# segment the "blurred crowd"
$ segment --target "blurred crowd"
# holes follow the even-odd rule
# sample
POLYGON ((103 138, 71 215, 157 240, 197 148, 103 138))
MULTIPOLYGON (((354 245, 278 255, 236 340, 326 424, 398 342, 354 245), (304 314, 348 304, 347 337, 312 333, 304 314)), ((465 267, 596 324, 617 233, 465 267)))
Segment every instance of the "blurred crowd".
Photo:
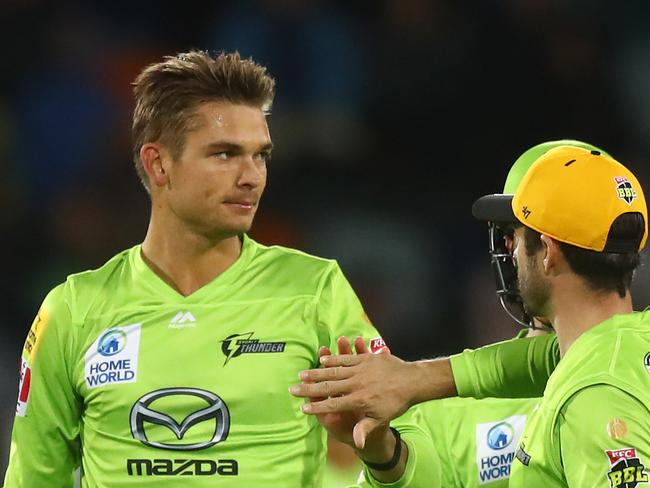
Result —
MULTIPOLYGON (((482 194, 500 192, 510 163, 529 146, 549 139, 578 138, 599 145, 634 171, 650 194, 650 3, 645 0, 614 2, 586 0, 486 0, 471 2, 444 0, 362 0, 354 2, 315 0, 267 0, 156 2, 50 2, 35 0, 0 1, 0 33, 5 47, 0 74, 0 248, 3 257, 0 359, 0 479, 7 458, 6 441, 13 415, 20 347, 42 297, 68 274, 99 266, 118 251, 142 241, 148 220, 148 199, 135 174, 130 156, 131 81, 144 66, 166 55, 197 48, 213 51, 236 50, 267 66, 277 81, 277 97, 269 122, 276 149, 269 167, 269 183, 252 235, 262 243, 286 245, 337 259, 394 353, 406 358, 435 356, 515 335, 516 327, 498 307, 489 268, 486 229, 469 214, 472 202, 482 194)), ((650 271, 640 269, 635 295, 637 309, 650 305, 650 271)))

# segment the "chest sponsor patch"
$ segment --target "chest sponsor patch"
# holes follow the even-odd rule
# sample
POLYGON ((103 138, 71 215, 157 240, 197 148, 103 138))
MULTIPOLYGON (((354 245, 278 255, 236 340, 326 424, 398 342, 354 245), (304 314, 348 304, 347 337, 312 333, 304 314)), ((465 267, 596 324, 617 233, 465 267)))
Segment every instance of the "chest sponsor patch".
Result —
POLYGON ((649 479, 646 471, 646 467, 637 454, 635 448, 625 448, 616 450, 606 450, 610 465, 610 471, 606 474, 610 484, 610 488, 634 488, 640 483, 647 483, 649 479))
POLYGON ((16 415, 22 417, 26 416, 27 407, 29 398, 31 382, 31 369, 27 361, 21 357, 20 374, 19 394, 18 396, 16 410, 16 415))
POLYGON ((138 361, 141 323, 131 325, 112 327, 101 332, 98 337, 91 345, 85 355, 85 380, 87 388, 95 388, 111 384, 132 383, 137 380, 138 361))
POLYGON ((527 419, 527 415, 515 415, 496 422, 476 424, 476 457, 478 472, 478 483, 482 485, 495 481, 510 478, 511 465, 515 457, 516 448, 523 433, 527 419))

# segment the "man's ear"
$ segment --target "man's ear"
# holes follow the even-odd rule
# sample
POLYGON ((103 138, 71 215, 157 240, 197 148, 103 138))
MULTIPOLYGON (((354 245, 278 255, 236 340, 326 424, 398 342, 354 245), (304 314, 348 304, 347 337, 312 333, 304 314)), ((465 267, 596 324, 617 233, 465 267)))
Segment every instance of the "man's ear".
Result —
POLYGON ((544 254, 542 262, 543 268, 546 274, 548 274, 557 267, 561 252, 558 241, 547 235, 541 233, 540 239, 542 242, 544 250, 544 254))
POLYGON ((140 156, 144 170, 148 176, 152 187, 166 187, 169 183, 169 175, 167 170, 166 157, 166 151, 162 148, 160 144, 154 143, 145 143, 140 150, 140 156))

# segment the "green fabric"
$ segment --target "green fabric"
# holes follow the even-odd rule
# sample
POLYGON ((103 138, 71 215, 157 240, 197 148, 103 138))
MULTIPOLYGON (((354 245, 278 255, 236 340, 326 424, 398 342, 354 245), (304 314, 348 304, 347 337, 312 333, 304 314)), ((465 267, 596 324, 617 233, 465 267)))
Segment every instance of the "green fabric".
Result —
POLYGON ((450 357, 453 374, 459 396, 479 398, 493 397, 502 398, 528 398, 541 397, 548 379, 559 361, 559 349, 556 334, 549 334, 529 338, 513 339, 472 350, 466 350, 459 354, 450 357))
POLYGON ((545 142, 532 147, 523 153, 515 162, 512 166, 509 172, 504 185, 503 194, 514 194, 525 174, 532 164, 543 155, 550 150, 562 146, 574 146, 583 148, 589 150, 596 150, 608 156, 606 152, 593 145, 580 141, 579 140, 560 140, 545 142))
POLYGON ((506 488, 517 445, 529 416, 539 399, 503 399, 487 398, 480 400, 468 398, 452 398, 422 403, 422 418, 434 442, 438 448, 442 470, 442 485, 446 488, 477 488, 484 485, 490 488, 506 488), (494 444, 500 432, 504 434, 504 441, 498 444, 494 444), (488 439, 491 433, 491 446, 488 439))
POLYGON ((349 488, 357 488, 383 487, 398 488, 438 488, 442 487, 441 480, 441 462, 436 449, 437 442, 431 438, 425 426, 420 406, 416 406, 410 409, 402 416, 390 423, 399 431, 409 450, 409 455, 405 472, 400 479, 392 483, 381 483, 374 479, 368 469, 364 467, 363 475, 360 479, 358 484, 349 488))
POLYGON ((315 418, 299 411, 304 401, 289 394, 288 387, 298 382, 298 372, 318 366, 318 346, 326 345, 335 350, 338 336, 376 338, 379 334, 367 319, 358 300, 336 263, 280 247, 264 247, 245 237, 240 258, 218 278, 186 298, 167 285, 143 261, 139 245, 120 254, 98 270, 73 275, 48 295, 30 332, 23 354, 24 371, 29 370, 31 384, 28 402, 19 402, 13 430, 10 462, 5 481, 6 488, 71 487, 74 467, 83 466, 82 487, 114 488, 138 486, 201 487, 320 487, 326 452, 324 431, 315 418), (220 442, 197 450, 183 449, 181 445, 201 444, 216 439, 222 426, 230 426, 220 442), (212 415, 193 419, 187 416, 212 406, 212 415), (172 444, 172 450, 144 443, 172 444))
POLYGON ((584 333, 573 343, 551 376, 539 408, 532 417, 522 437, 517 459, 513 465, 510 486, 514 488, 529 487, 601 487, 627 488, 648 483, 648 463, 650 459, 650 369, 648 361, 650 350, 650 312, 615 316, 584 333), (612 429, 612 421, 619 427, 612 429))

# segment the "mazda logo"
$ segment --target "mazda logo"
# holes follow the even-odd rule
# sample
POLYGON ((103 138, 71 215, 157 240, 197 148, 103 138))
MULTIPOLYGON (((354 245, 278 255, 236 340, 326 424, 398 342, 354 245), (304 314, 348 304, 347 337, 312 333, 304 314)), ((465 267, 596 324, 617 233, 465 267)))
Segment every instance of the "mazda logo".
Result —
POLYGON ((178 387, 156 390, 143 396, 135 402, 130 415, 130 426, 133 437, 148 446, 163 449, 188 451, 205 449, 225 440, 228 436, 230 424, 230 417, 228 409, 225 403, 218 395, 202 389, 178 387), (183 439, 186 432, 195 424, 215 419, 215 429, 210 439, 205 442, 191 443, 166 443, 148 440, 145 431, 145 422, 164 426, 171 430, 179 441, 183 439), (171 396, 187 396, 187 395, 199 397, 208 403, 207 407, 189 414, 182 422, 178 423, 170 415, 148 408, 152 403, 161 398, 171 396))

